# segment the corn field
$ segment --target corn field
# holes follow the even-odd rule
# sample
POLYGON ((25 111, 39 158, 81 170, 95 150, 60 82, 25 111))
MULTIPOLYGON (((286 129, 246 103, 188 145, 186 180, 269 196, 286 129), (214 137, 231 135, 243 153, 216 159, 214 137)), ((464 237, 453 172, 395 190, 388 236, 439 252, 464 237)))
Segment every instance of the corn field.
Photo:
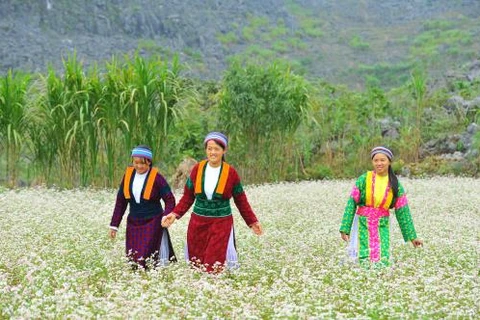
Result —
MULTIPOLYGON (((374 145, 390 145, 398 160, 395 170, 420 163, 419 150, 423 142, 457 132, 478 121, 476 113, 457 117, 449 116, 441 107, 445 94, 427 91, 428 78, 417 72, 405 86, 387 93, 377 88, 370 88, 364 92, 356 92, 339 85, 309 81, 292 73, 288 66, 274 63, 268 66, 233 64, 220 82, 215 83, 183 77, 182 72, 186 67, 175 57, 168 62, 160 58, 146 59, 136 55, 122 59, 113 58, 103 66, 86 70, 73 54, 65 60, 63 73, 51 69, 45 74, 30 75, 12 71, 0 79, 0 184, 9 187, 44 185, 66 188, 87 187, 115 187, 130 161, 130 149, 139 144, 149 145, 154 153, 154 164, 169 179, 182 159, 189 157, 199 161, 204 155, 202 140, 208 131, 224 131, 230 139, 227 161, 235 166, 246 183, 257 183, 355 177, 368 165, 368 152, 374 145), (397 119, 401 125, 398 138, 383 137, 381 119, 397 119)), ((480 169, 480 156, 461 162, 427 162, 416 174, 450 174, 478 176, 480 169)), ((478 132, 472 143, 478 149, 480 138, 478 132)), ((475 95, 476 89, 472 87, 470 95, 475 95)))

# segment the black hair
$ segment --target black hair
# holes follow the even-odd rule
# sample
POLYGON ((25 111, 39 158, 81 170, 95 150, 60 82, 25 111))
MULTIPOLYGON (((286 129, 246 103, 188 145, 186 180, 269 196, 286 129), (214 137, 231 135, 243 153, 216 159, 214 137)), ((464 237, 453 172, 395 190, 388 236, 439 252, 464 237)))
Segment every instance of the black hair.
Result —
POLYGON ((388 172, 389 181, 392 191, 393 195, 392 206, 394 205, 395 201, 398 196, 398 187, 399 189, 398 183, 398 179, 393 170, 391 165, 389 165, 388 172))

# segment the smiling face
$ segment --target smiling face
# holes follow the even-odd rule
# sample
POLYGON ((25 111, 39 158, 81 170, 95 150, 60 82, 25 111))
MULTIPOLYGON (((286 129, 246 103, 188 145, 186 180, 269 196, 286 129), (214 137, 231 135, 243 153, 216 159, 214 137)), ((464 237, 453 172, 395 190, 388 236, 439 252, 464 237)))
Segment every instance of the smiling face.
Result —
POLYGON ((377 153, 373 158, 372 160, 372 164, 374 169, 376 173, 383 176, 388 174, 388 169, 391 162, 390 161, 386 155, 381 153, 377 153))
POLYGON ((147 159, 142 157, 132 157, 132 163, 137 173, 142 174, 146 173, 149 170, 151 161, 147 159))
POLYGON ((225 150, 222 146, 215 141, 210 139, 207 143, 205 148, 208 161, 211 166, 214 167, 220 166, 222 162, 222 158, 226 151, 225 150))

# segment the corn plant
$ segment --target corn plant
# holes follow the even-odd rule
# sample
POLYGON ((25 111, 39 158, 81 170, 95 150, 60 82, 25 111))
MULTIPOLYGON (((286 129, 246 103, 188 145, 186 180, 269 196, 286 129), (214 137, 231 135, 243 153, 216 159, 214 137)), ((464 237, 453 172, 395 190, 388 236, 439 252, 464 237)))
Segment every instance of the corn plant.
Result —
POLYGON ((63 82, 68 104, 73 125, 67 133, 65 141, 68 145, 68 149, 71 163, 78 168, 79 174, 76 178, 80 179, 78 183, 82 186, 88 186, 95 172, 97 157, 98 143, 96 123, 96 103, 100 98, 89 90, 89 77, 85 76, 83 72, 82 66, 77 60, 75 54, 63 63, 65 69, 63 82))
POLYGON ((121 159, 125 159, 123 152, 125 141, 131 142, 129 125, 125 118, 125 111, 128 101, 128 96, 126 90, 127 85, 124 80, 119 63, 118 59, 114 58, 107 65, 107 71, 104 76, 103 80, 96 80, 91 82, 91 90, 100 91, 101 99, 98 103, 97 124, 100 131, 100 145, 103 152, 100 155, 102 164, 106 167, 107 171, 104 175, 109 181, 103 183, 109 185, 120 178, 121 171, 118 170, 121 159))
POLYGON ((427 97, 426 76, 422 73, 418 71, 414 71, 411 75, 411 80, 409 86, 411 90, 412 97, 414 100, 414 107, 415 105, 414 116, 415 125, 412 129, 414 135, 411 144, 414 150, 417 150, 414 156, 414 160, 416 163, 419 159, 419 155, 418 151, 422 141, 421 133, 422 129, 422 123, 425 106, 425 102, 427 97))
MULTIPOLYGON (((109 65, 107 77, 105 84, 105 91, 103 108, 101 114, 103 123, 108 125, 108 130, 104 131, 109 142, 112 137, 108 138, 113 132, 121 133, 122 143, 114 143, 128 150, 136 144, 146 144, 152 147, 154 151, 163 152, 166 148, 168 135, 172 125, 180 115, 184 99, 188 100, 191 91, 184 87, 179 75, 181 68, 177 58, 173 59, 171 65, 167 62, 159 59, 153 60, 146 60, 136 55, 133 59, 127 59, 121 67, 115 60, 109 65)), ((108 145, 114 145, 110 141, 108 145)))
POLYGON ((25 144, 27 128, 29 124, 26 118, 27 114, 26 105, 26 92, 30 79, 29 75, 15 74, 10 70, 5 76, 0 79, 0 138, 5 160, 5 178, 8 184, 12 186, 16 185, 19 173, 22 150, 25 144))
MULTIPOLYGON (((63 77, 58 76, 54 70, 50 68, 47 77, 40 77, 43 89, 38 98, 39 119, 43 120, 36 124, 39 133, 33 138, 35 154, 45 159, 38 159, 41 164, 48 165, 47 174, 53 173, 56 180, 60 177, 70 185, 87 185, 95 167, 96 157, 94 153, 96 149, 95 109, 90 103, 87 89, 87 80, 83 73, 81 65, 76 60, 75 55, 64 62, 65 72, 63 77), (55 170, 51 171, 53 165, 55 170)), ((50 177, 46 175, 45 180, 49 181, 50 177)))

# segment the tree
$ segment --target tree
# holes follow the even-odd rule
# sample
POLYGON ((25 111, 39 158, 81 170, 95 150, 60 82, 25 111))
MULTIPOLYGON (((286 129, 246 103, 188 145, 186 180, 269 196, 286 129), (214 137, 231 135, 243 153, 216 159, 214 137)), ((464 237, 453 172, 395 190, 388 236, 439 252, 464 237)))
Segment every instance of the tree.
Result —
POLYGON ((285 178, 289 167, 295 159, 294 141, 293 137, 305 114, 308 100, 306 81, 299 76, 292 74, 288 66, 274 63, 268 67, 250 64, 243 66, 236 62, 227 71, 223 81, 223 88, 220 101, 220 118, 226 132, 236 142, 232 146, 233 153, 236 158, 244 167, 246 179, 254 181, 276 180, 285 178))

